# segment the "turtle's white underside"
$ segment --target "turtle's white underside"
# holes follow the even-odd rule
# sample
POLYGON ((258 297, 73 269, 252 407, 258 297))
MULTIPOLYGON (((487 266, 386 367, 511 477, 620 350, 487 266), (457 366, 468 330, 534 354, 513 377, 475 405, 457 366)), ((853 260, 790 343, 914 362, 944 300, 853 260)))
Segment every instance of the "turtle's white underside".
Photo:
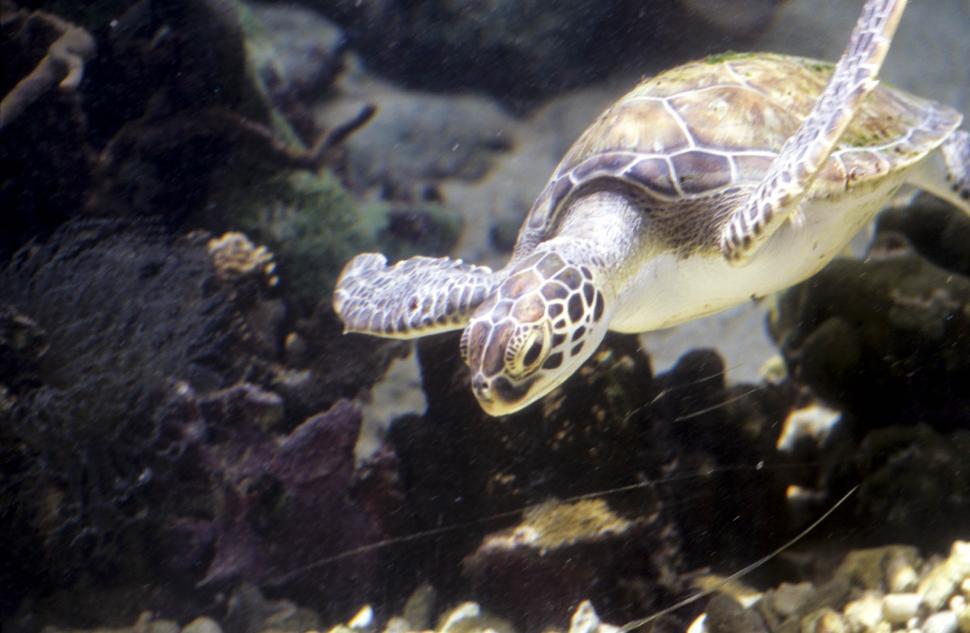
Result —
POLYGON ((852 195, 805 199, 795 222, 786 222, 745 266, 734 266, 718 253, 714 252, 682 258, 673 253, 654 254, 644 259, 641 265, 629 267, 635 274, 626 280, 610 324, 610 330, 627 333, 638 333, 674 326, 789 287, 813 275, 844 250, 855 234, 872 220, 906 180, 907 172, 900 172, 878 182, 867 191, 853 191, 852 195))

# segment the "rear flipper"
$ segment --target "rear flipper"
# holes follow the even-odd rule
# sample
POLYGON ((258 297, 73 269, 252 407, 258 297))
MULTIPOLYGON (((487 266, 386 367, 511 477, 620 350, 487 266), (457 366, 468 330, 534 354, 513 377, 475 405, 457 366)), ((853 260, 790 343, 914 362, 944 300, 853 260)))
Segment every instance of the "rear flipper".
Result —
POLYGON ((721 252, 731 264, 743 265, 789 218, 793 218, 803 197, 815 180, 820 169, 857 112, 865 98, 877 85, 877 77, 906 4, 906 0, 867 0, 847 46, 823 92, 795 134, 787 140, 767 173, 747 201, 734 211, 722 228, 720 239, 721 252))
POLYGON ((953 133, 942 145, 916 167, 910 179, 910 183, 944 200, 970 214, 970 132, 959 130, 953 133))

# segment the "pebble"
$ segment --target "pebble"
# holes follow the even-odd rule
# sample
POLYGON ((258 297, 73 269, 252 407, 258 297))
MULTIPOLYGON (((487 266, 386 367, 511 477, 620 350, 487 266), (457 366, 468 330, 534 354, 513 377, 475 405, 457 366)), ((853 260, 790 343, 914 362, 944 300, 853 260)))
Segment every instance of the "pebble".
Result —
POLYGON ((882 600, 882 613, 884 618, 889 622, 893 624, 901 624, 907 622, 917 614, 922 604, 923 599, 921 594, 915 593, 892 593, 884 596, 882 600))
POLYGON ((919 581, 919 577, 912 565, 898 559, 894 559, 890 562, 887 572, 887 577, 889 590, 894 593, 902 593, 911 592, 916 589, 919 581))
POLYGON ((942 611, 932 615, 926 619, 921 628, 924 633, 957 633, 958 629, 958 619, 956 613, 948 611, 942 611))
POLYGON ((967 606, 962 610, 958 616, 958 626, 961 633, 970 633, 970 606, 967 606))
POLYGON ((414 630, 423 630, 433 628, 432 620, 435 608, 437 597, 435 590, 430 584, 425 583, 416 588, 407 600, 404 606, 402 616, 414 630))
POLYGON ((356 631, 367 631, 373 628, 375 623, 373 608, 369 605, 365 605, 348 623, 348 627, 356 631))
POLYGON ((207 617, 199 617, 192 621, 184 627, 182 628, 181 633, 222 633, 222 628, 217 622, 207 617))
POLYGON ((813 622, 803 620, 802 629, 802 633, 846 633, 848 629, 841 615, 835 611, 829 608, 824 608, 819 612, 813 622))
POLYGON ((466 628, 464 624, 470 620, 474 620, 481 617, 481 610, 478 604, 471 602, 466 602, 461 604, 449 613, 439 630, 442 633, 456 633, 466 628))
POLYGON ((416 627, 413 627, 404 617, 394 616, 389 619, 383 630, 383 633, 407 633, 414 630, 421 630, 416 627))
POLYGON ((962 612, 967 605, 967 599, 962 595, 957 594, 952 596, 948 602, 948 606, 950 610, 956 613, 962 612))
POLYGON ((778 588, 768 594, 771 605, 776 613, 784 617, 791 616, 803 611, 808 604, 816 594, 813 584, 806 582, 797 584, 787 583, 781 583, 778 588))
POLYGON ((882 620, 882 601, 874 592, 866 592, 861 598, 850 602, 845 606, 844 613, 847 621, 852 631, 874 631, 882 620))
POLYGON ((601 623, 600 619, 589 600, 584 600, 577 608, 571 619, 569 633, 596 633, 601 623))
POLYGON ((970 542, 956 541, 952 546, 950 556, 930 571, 919 585, 919 592, 923 594, 925 602, 931 610, 938 610, 943 606, 958 587, 962 587, 963 583, 970 575, 970 542))

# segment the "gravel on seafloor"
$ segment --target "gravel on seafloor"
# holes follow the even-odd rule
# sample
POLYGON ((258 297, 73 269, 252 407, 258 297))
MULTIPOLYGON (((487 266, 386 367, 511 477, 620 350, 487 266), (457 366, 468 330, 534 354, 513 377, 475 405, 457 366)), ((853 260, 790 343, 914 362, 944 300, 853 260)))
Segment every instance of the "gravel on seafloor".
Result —
MULTIPOLYGON (((734 619, 734 628, 722 621, 713 626, 707 614, 702 614, 687 629, 687 633, 752 633, 753 622, 766 633, 970 633, 970 542, 955 541, 948 556, 921 560, 910 546, 891 546, 851 552, 835 572, 846 584, 848 591, 836 594, 838 604, 826 604, 818 598, 826 591, 809 583, 789 584, 744 599, 751 617, 734 619)), ((266 633, 448 633, 517 633, 508 621, 486 611, 475 602, 465 602, 446 611, 433 622, 435 594, 429 585, 418 588, 407 602, 401 614, 379 623, 371 605, 364 606, 350 621, 329 628, 311 629, 295 627, 280 621, 246 629, 266 633)), ((233 633, 209 617, 200 617, 182 627, 170 620, 155 619, 146 611, 132 627, 86 630, 45 627, 41 633, 224 633, 233 633)), ((573 611, 567 633, 616 633, 620 626, 602 622, 590 601, 584 601, 573 611)))

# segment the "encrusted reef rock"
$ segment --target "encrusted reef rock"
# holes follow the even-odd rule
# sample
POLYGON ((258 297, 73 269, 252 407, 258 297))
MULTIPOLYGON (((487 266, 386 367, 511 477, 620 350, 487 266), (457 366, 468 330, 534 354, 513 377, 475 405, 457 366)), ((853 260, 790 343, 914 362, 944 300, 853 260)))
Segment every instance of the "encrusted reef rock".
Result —
POLYGON ((967 457, 970 453, 970 431, 964 430, 942 433, 925 424, 893 426, 870 431, 855 450, 854 458, 846 459, 844 446, 833 447, 832 455, 823 457, 830 482, 838 482, 857 477, 862 483, 852 506, 853 523, 870 526, 866 533, 867 542, 896 542, 919 543, 928 548, 944 547, 954 539, 966 535, 966 526, 970 524, 970 505, 966 493, 970 484, 970 473, 966 467, 967 457))
POLYGON ((721 551, 718 562, 728 568, 754 559, 786 529, 785 474, 771 467, 779 460, 774 447, 777 424, 791 405, 791 394, 783 387, 724 386, 724 366, 716 353, 700 351, 686 355, 671 373, 654 377, 635 337, 610 335, 597 353, 562 387, 525 411, 500 419, 486 417, 472 397, 454 336, 431 337, 418 343, 428 406, 427 414, 396 419, 389 432, 389 441, 400 461, 402 481, 419 530, 460 523, 464 528, 436 536, 433 548, 415 544, 414 566, 444 585, 445 599, 460 599, 463 583, 448 552, 467 554, 464 577, 481 589, 483 606, 528 628, 564 624, 563 602, 585 596, 609 607, 613 619, 633 618, 681 596, 690 581, 683 573, 711 563, 710 551, 721 551), (516 535, 536 534, 530 523, 540 511, 523 518, 521 529, 499 525, 517 515, 518 510, 557 498, 570 505, 583 495, 603 495, 601 503, 541 507, 563 521, 559 534, 593 529, 592 516, 608 516, 627 528, 548 547, 523 543, 500 549, 488 543, 516 543, 516 535), (546 612, 534 607, 550 598, 541 579, 554 578, 564 597, 546 612), (564 572, 554 576, 555 561, 567 561, 564 572), (530 573, 514 574, 523 565, 530 573))
POLYGON ((865 260, 837 260, 814 277, 784 294, 769 324, 795 382, 803 384, 841 414, 841 420, 817 457, 821 466, 815 486, 837 493, 858 482, 860 487, 849 511, 853 525, 868 525, 861 543, 917 542, 928 548, 941 547, 964 534, 960 531, 970 520, 970 507, 965 494, 970 481, 965 468, 970 420, 970 276, 970 218, 942 204, 921 196, 910 208, 890 210, 880 217, 876 236, 865 260))
POLYGON ((659 524, 655 516, 643 516, 628 520, 614 514, 603 499, 588 499, 568 503, 549 501, 528 509, 519 524, 507 530, 487 535, 477 550, 464 561, 464 571, 471 579, 476 596, 487 603, 503 605, 503 609, 522 630, 533 631, 552 624, 565 625, 567 612, 585 598, 590 598, 602 609, 615 613, 628 598, 619 581, 635 576, 641 580, 637 591, 643 593, 676 593, 680 587, 663 585, 677 575, 682 563, 678 558, 679 544, 672 526, 659 524), (649 584, 647 578, 658 579, 649 584))
POLYGON ((212 518, 214 551, 201 585, 226 587, 244 581, 272 587, 289 586, 296 595, 315 587, 323 591, 332 610, 368 594, 377 576, 378 554, 361 555, 330 563, 327 558, 382 539, 385 534, 363 495, 351 493, 355 484, 354 448, 361 420, 359 410, 346 400, 338 401, 330 410, 307 419, 281 439, 261 428, 267 426, 266 413, 280 415, 280 399, 251 387, 235 387, 229 391, 199 399, 198 408, 210 439, 194 448, 209 477, 216 481, 216 510, 212 518), (224 409, 228 406, 249 414, 245 417, 224 409))
MULTIPOLYGON (((913 249, 906 234, 885 229, 879 233, 865 261, 838 259, 810 280, 785 293, 770 327, 796 380, 809 384, 819 395, 854 415, 860 434, 872 427, 923 422, 945 431, 970 426, 970 278, 932 263, 913 249)), ((908 224, 925 245, 930 228, 908 224)), ((952 245, 937 257, 959 264, 952 245)), ((970 219, 947 219, 950 227, 970 227, 970 219)), ((957 229, 940 231, 941 237, 957 229)))

